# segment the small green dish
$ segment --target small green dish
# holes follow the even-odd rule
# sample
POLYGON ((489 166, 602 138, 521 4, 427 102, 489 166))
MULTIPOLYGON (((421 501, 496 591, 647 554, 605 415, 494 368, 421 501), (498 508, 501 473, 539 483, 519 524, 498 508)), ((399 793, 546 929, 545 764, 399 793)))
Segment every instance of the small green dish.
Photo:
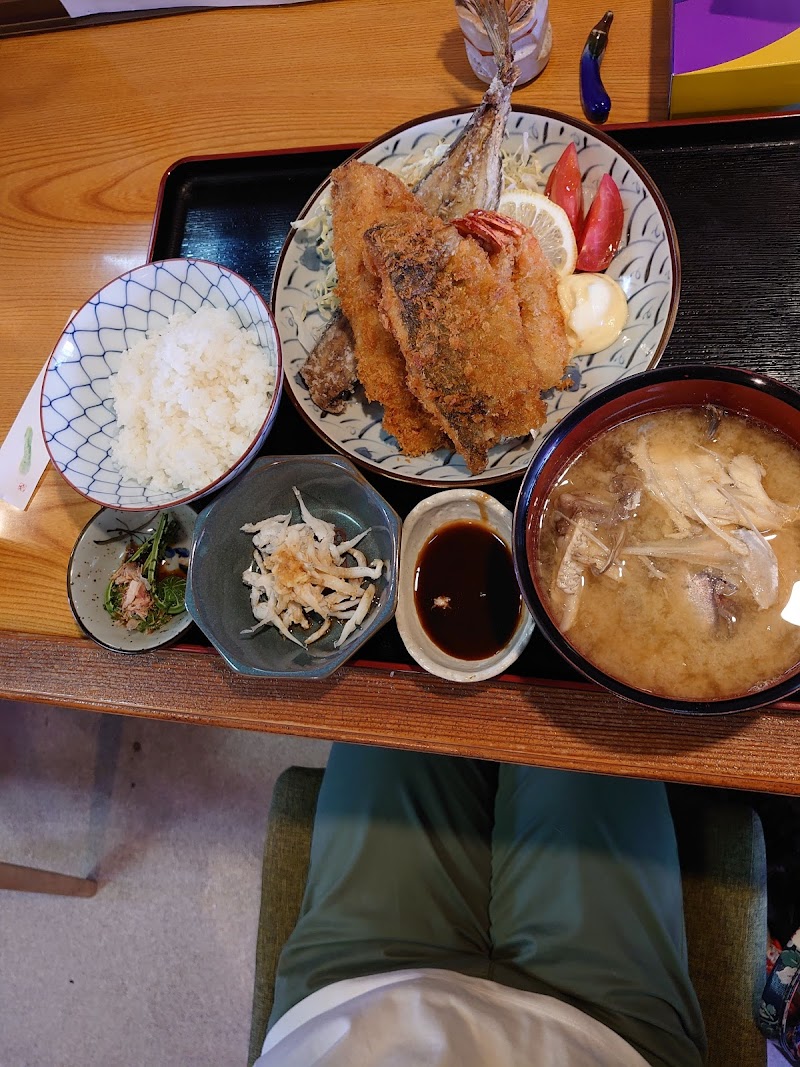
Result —
MULTIPOLYGON (((164 647, 179 640, 192 625, 192 619, 187 610, 176 616, 152 634, 129 630, 114 621, 104 607, 104 595, 110 577, 123 561, 129 544, 153 532, 161 511, 135 512, 103 508, 93 516, 81 532, 72 551, 67 572, 67 591, 72 612, 83 631, 99 644, 113 651, 132 654, 141 653, 164 647)), ((197 514, 189 505, 179 505, 167 510, 180 526, 180 536, 171 543, 176 553, 187 561, 197 514)))

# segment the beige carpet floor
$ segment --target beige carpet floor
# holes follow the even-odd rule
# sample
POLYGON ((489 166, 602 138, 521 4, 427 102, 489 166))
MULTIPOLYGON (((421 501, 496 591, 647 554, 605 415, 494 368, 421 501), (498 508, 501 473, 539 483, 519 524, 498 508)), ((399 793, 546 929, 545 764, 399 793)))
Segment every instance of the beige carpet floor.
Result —
POLYGON ((324 742, 100 715, 62 708, 0 702, 0 860, 83 876, 94 874, 100 882, 97 896, 88 900, 0 891, 0 1067, 245 1067, 247 1053, 263 835, 275 776, 289 764, 324 765, 330 745, 324 742))
MULTIPOLYGON (((99 879, 98 895, 87 900, 0 891, 0 1067, 246 1067, 261 859, 267 811, 275 777, 291 763, 323 766, 330 746, 325 742, 99 715, 70 709, 0 702, 0 860, 99 879)), ((785 1063, 779 1051, 769 1049, 769 1065, 785 1063)))

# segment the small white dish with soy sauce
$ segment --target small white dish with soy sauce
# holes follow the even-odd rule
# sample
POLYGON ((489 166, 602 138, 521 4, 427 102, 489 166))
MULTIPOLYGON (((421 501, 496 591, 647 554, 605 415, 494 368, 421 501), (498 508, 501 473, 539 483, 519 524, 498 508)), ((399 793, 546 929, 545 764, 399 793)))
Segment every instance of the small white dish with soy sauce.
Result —
POLYGON ((397 626, 408 653, 425 671, 454 682, 479 682, 503 673, 516 661, 529 642, 535 624, 522 599, 515 575, 511 551, 512 513, 489 494, 477 489, 456 489, 437 493, 420 502, 404 521, 400 557, 397 626))
POLYGON ((186 576, 196 513, 189 505, 179 505, 169 509, 141 512, 121 511, 105 508, 96 513, 80 533, 72 552, 67 572, 67 591, 73 615, 83 631, 97 643, 115 652, 140 654, 178 641, 194 623, 184 604, 186 576), (164 610, 157 610, 157 606, 134 606, 134 610, 142 610, 144 618, 126 613, 128 626, 108 609, 121 606, 131 585, 119 584, 109 592, 109 586, 115 574, 129 561, 145 570, 155 534, 159 537, 148 584, 151 592, 163 597, 164 610), (165 524, 159 534, 159 521, 165 524))

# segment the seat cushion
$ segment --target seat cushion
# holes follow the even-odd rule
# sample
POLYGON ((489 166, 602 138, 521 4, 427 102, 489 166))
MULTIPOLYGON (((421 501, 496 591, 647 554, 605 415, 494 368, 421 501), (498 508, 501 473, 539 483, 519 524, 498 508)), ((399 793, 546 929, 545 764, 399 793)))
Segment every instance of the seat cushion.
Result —
POLYGON ((700 1002, 709 1040, 708 1067, 763 1067, 766 1062, 766 1043, 755 1022, 760 995, 765 983, 767 926, 766 917, 766 862, 764 840, 760 819, 750 806, 735 797, 697 788, 670 787, 681 861, 690 974, 700 1002))
POLYGON ((260 1055, 274 998, 274 985, 279 955, 299 916, 308 872, 313 824, 324 769, 299 767, 290 767, 276 779, 270 808, 263 862, 261 906, 257 936, 254 997, 248 1062, 251 1066, 260 1055))

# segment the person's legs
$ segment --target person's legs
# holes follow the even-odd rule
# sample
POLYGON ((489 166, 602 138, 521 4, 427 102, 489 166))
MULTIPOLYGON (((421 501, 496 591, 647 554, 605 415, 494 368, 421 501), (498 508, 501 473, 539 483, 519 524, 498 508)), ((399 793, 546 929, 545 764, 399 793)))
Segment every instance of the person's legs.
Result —
POLYGON ((334 744, 322 784, 313 834, 309 875, 300 918, 281 955, 277 971, 275 1001, 269 1025, 307 995, 337 980, 410 967, 439 967, 485 977, 489 966, 489 891, 491 876, 491 840, 497 767, 472 760, 334 744))
POLYGON ((681 881, 675 836, 664 787, 661 783, 504 765, 499 772, 493 843, 493 875, 490 913, 493 948, 491 977, 507 985, 557 996, 586 1011, 629 1041, 650 1063, 659 1067, 694 1067, 704 1061, 705 1037, 699 1005, 688 975, 681 881))

